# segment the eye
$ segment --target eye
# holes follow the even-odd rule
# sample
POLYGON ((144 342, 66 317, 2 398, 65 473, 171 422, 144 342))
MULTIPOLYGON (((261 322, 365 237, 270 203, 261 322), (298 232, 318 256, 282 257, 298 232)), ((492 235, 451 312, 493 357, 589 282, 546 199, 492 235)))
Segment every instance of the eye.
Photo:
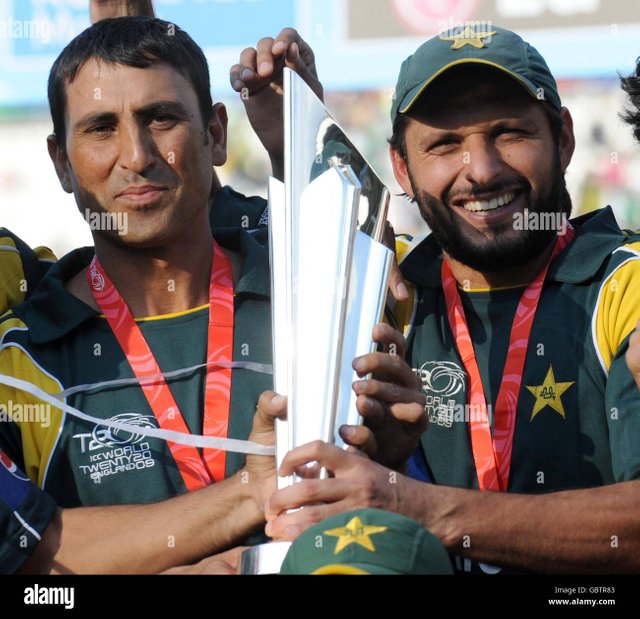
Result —
POLYGON ((106 136, 114 130, 114 126, 107 124, 100 124, 89 128, 86 133, 92 134, 96 136, 106 136))
POLYGON ((523 138, 529 135, 529 132, 524 129, 520 127, 514 126, 504 126, 496 129, 494 133, 495 137, 505 136, 503 137, 523 138))
POLYGON ((159 114, 154 116, 150 119, 149 124, 155 128, 163 129, 167 129, 171 128, 177 124, 181 120, 177 116, 170 114, 159 114))
POLYGON ((454 150, 458 145, 458 141, 454 138, 450 137, 438 140, 431 145, 428 149, 430 153, 437 154, 445 154, 449 152, 454 150))

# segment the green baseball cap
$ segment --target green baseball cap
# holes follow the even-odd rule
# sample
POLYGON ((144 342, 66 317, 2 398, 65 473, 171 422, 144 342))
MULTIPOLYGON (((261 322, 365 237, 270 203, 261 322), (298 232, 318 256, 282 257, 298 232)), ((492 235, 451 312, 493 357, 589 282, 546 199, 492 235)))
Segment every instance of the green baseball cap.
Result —
POLYGON ((556 82, 542 56, 530 45, 514 32, 495 26, 468 26, 455 28, 431 38, 404 61, 401 67, 391 107, 391 119, 393 123, 399 113, 406 113, 432 83, 447 70, 462 64, 473 63, 486 65, 502 71, 514 78, 535 98, 542 101, 546 100, 559 110, 562 106, 556 82))
POLYGON ((361 509, 333 516, 309 528, 294 541, 285 558, 280 573, 287 574, 453 574, 452 567, 447 553, 440 540, 414 521, 401 515, 376 509, 361 509))

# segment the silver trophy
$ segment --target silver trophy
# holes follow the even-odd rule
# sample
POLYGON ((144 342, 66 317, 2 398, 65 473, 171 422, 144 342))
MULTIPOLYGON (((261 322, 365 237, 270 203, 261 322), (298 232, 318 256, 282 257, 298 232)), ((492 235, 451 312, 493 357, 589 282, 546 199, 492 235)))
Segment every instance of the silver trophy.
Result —
MULTIPOLYGON (((318 439, 345 447, 337 431, 342 424, 357 425, 361 419, 356 409, 352 383, 359 379, 352 368, 352 359, 373 351, 372 328, 382 319, 393 253, 381 243, 389 200, 389 192, 322 103, 295 72, 284 69, 285 184, 270 178, 269 193, 274 391, 288 396, 288 418, 276 425, 276 459, 278 468, 286 454, 296 447, 318 439)), ((274 542, 251 548, 243 553, 241 573, 277 573, 289 546, 287 542, 274 542)), ((297 482, 296 476, 278 479, 279 489, 297 482)))

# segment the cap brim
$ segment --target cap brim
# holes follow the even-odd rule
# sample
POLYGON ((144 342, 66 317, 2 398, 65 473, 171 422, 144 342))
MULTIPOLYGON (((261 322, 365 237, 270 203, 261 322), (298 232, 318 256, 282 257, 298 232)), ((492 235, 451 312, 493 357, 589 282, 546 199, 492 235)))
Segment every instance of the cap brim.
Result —
POLYGON ((399 572, 376 565, 354 564, 330 564, 321 567, 310 573, 313 575, 398 575, 399 572))
POLYGON ((521 84, 533 98, 538 99, 538 90, 532 82, 496 63, 482 59, 476 58, 463 58, 454 61, 446 65, 424 82, 410 91, 405 97, 404 101, 409 101, 398 109, 398 113, 405 113, 409 111, 428 86, 444 73, 448 70, 456 66, 473 63, 489 66, 499 70, 513 78, 521 84))

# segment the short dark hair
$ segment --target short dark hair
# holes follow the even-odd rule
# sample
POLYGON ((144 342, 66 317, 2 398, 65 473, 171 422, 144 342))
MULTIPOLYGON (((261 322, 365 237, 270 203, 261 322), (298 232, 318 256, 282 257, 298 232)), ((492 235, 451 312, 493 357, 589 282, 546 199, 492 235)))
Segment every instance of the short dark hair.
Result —
POLYGON ((64 49, 53 64, 48 81, 48 97, 56 142, 60 148, 65 148, 65 132, 66 86, 73 81, 84 63, 93 58, 109 63, 145 69, 154 64, 167 64, 183 75, 192 85, 197 96, 201 113, 205 127, 210 118, 212 103, 208 65, 202 50, 187 33, 174 24, 156 18, 137 16, 105 19, 94 24, 75 37, 64 49))
POLYGON ((620 116, 623 121, 631 125, 633 129, 633 134, 636 140, 640 141, 640 57, 636 61, 636 66, 635 73, 627 77, 620 77, 621 85, 622 89, 627 95, 632 108, 627 108, 620 116))
POLYGON ((406 142, 406 130, 409 123, 410 116, 405 113, 398 113, 394 121, 392 131, 392 135, 388 141, 391 147, 399 153, 403 159, 407 159, 406 142))
MULTIPOLYGON (((407 157, 406 144, 406 130, 412 113, 398 113, 394 122, 391 137, 388 141, 392 148, 398 152, 405 161, 407 157)), ((558 147, 563 124, 562 118, 559 110, 555 106, 543 100, 542 104, 549 123, 555 147, 558 147)), ((640 80, 637 80, 638 96, 638 101, 640 104, 640 80)), ((636 114, 637 122, 640 123, 640 114, 636 114)), ((640 131, 638 125, 636 131, 640 131)), ((640 139, 638 135, 635 136, 640 139)))

